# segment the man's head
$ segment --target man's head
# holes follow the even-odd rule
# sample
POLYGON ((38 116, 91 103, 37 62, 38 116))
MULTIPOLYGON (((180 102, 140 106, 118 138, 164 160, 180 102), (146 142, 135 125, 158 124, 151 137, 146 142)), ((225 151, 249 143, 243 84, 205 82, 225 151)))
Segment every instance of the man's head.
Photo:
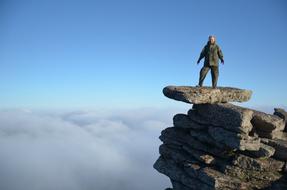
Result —
POLYGON ((213 44, 214 44, 216 39, 215 40, 215 36, 211 36, 213 35, 209 36, 209 38, 208 38, 210 43, 213 44))

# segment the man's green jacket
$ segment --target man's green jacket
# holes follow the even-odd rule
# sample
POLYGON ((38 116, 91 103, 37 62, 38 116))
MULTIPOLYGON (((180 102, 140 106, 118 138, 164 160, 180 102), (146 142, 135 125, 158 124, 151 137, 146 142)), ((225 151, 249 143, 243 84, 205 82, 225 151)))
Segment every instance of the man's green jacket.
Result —
POLYGON ((212 44, 209 42, 208 42, 203 49, 198 60, 198 62, 203 58, 205 58, 204 62, 204 66, 218 66, 218 62, 220 58, 221 61, 225 60, 223 58, 223 54, 220 48, 216 43, 212 44))

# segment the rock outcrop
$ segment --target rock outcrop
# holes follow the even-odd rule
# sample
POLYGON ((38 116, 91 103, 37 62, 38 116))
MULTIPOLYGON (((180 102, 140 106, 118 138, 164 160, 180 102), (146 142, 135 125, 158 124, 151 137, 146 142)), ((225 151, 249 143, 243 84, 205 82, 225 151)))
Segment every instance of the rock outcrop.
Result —
POLYGON ((167 97, 176 100, 188 103, 195 104, 216 103, 237 102, 243 102, 247 101, 251 98, 252 92, 253 91, 229 87, 220 87, 216 88, 206 87, 202 87, 180 86, 168 86, 163 89, 163 94, 167 97))
POLYGON ((274 115, 276 115, 284 120, 285 124, 285 131, 287 131, 287 112, 283 109, 279 108, 275 108, 274 111, 274 115))
POLYGON ((232 101, 247 101, 251 95, 251 91, 242 90, 231 88, 222 88, 216 89, 192 87, 172 87, 170 86, 163 89, 164 94, 170 98, 194 104, 190 110, 186 113, 176 114, 173 119, 173 126, 165 129, 161 132, 160 139, 163 143, 159 148, 160 157, 154 164, 154 168, 161 173, 169 177, 171 181, 173 190, 212 190, 216 189, 221 190, 242 189, 246 190, 257 189, 270 189, 277 190, 282 189, 287 189, 286 165, 287 157, 287 136, 284 131, 286 124, 286 118, 285 111, 281 109, 276 109, 274 115, 234 105, 227 102, 232 101))

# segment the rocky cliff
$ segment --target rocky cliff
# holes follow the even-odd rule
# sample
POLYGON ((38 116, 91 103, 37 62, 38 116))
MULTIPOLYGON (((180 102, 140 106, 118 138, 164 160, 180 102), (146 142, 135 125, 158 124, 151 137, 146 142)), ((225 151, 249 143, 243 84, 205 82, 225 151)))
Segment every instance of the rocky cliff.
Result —
POLYGON ((249 100, 252 93, 251 91, 234 88, 217 88, 177 86, 169 86, 163 89, 164 95, 172 99, 193 104, 192 108, 185 114, 176 114, 173 118, 173 127, 169 127, 163 130, 159 138, 163 143, 159 148, 160 157, 154 164, 154 168, 159 172, 169 177, 171 181, 173 190, 212 190, 216 189, 220 190, 241 189, 249 190, 254 189, 287 190, 287 184, 286 166, 287 156, 287 136, 285 132, 286 127, 287 113, 282 109, 276 109, 273 115, 258 111, 234 105, 227 102, 243 102, 249 100))

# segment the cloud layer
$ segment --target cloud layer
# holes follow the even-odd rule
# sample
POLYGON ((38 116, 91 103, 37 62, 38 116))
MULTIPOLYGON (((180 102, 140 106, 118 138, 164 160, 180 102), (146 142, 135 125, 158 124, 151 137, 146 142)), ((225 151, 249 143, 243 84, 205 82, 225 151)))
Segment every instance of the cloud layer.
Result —
POLYGON ((161 130, 171 125, 171 121, 172 115, 177 112, 170 110, 148 109, 140 109, 136 110, 121 110, 109 112, 91 111, 58 112, 46 111, 14 110, 0 110, 0 189, 11 190, 21 190, 25 189, 34 190, 120 190, 132 190, 163 189, 170 184, 167 178, 156 172, 152 167, 152 165, 158 157, 158 147, 160 143, 158 138, 161 130))

